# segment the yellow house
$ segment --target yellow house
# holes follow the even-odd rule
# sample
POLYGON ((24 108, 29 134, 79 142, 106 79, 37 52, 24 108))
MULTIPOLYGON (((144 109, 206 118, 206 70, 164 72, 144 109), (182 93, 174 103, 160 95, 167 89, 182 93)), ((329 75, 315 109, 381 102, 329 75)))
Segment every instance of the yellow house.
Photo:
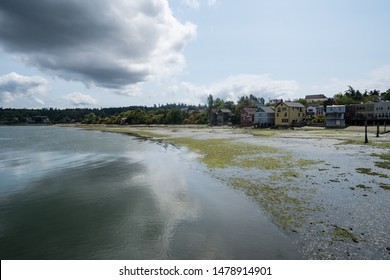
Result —
POLYGON ((275 110, 275 126, 298 126, 303 124, 306 116, 306 108, 303 104, 295 102, 281 102, 276 105, 275 110))

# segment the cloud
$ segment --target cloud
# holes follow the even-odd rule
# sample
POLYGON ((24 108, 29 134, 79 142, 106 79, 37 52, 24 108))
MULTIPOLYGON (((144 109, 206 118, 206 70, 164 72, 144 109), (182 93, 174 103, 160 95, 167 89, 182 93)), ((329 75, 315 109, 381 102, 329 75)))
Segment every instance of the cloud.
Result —
POLYGON ((43 94, 47 89, 48 84, 47 80, 41 77, 37 76, 31 76, 31 77, 19 75, 19 74, 13 72, 6 75, 0 76, 0 102, 8 103, 18 98, 27 97, 32 99, 41 104, 45 103, 35 95, 43 94))
POLYGON ((218 0, 208 0, 208 5, 211 6, 215 6, 219 4, 221 2, 218 0))
POLYGON ((78 106, 82 105, 83 106, 91 106, 96 104, 97 102, 97 100, 92 97, 88 95, 83 94, 79 92, 74 92, 67 95, 63 96, 63 100, 64 99, 68 101, 73 105, 78 106))
POLYGON ((190 83, 184 82, 171 86, 165 91, 165 95, 182 102, 189 104, 205 104, 207 101, 207 97, 210 93, 216 98, 220 98, 226 101, 232 101, 237 102, 240 96, 252 94, 257 97, 262 97, 266 99, 272 99, 276 98, 291 99, 298 98, 297 94, 299 86, 297 82, 293 80, 274 80, 268 74, 262 75, 239 74, 239 75, 230 76, 223 80, 207 85, 194 85, 190 83))
POLYGON ((75 80, 80 81, 88 85, 120 90, 129 85, 140 83, 157 77, 175 75, 182 73, 186 66, 183 51, 184 46, 196 36, 196 26, 189 22, 181 23, 173 15, 167 0, 150 0, 138 1, 118 0, 114 1, 106 0, 86 0, 82 1, 70 0, 36 0, 32 1, 24 0, 1 0, 0 5, 0 46, 5 51, 15 55, 26 64, 34 66, 47 73, 68 80, 75 80))
POLYGON ((376 89, 381 91, 385 91, 390 88, 390 65, 384 65, 384 66, 377 68, 373 70, 368 73, 366 78, 361 79, 357 80, 349 79, 341 79, 335 77, 327 81, 325 85, 317 85, 312 87, 311 91, 317 93, 326 93, 327 96, 331 97, 337 93, 346 91, 348 88, 348 86, 352 86, 354 89, 362 91, 368 90, 368 91, 376 89))
POLYGON ((202 1, 198 0, 182 0, 182 3, 186 6, 190 8, 197 9, 199 9, 200 5, 200 2, 202 1))
MULTIPOLYGON (((183 0, 180 2, 189 8, 195 9, 199 9, 201 4, 201 0, 183 0)), ((207 4, 210 6, 216 6, 221 2, 218 0, 207 0, 207 4)))

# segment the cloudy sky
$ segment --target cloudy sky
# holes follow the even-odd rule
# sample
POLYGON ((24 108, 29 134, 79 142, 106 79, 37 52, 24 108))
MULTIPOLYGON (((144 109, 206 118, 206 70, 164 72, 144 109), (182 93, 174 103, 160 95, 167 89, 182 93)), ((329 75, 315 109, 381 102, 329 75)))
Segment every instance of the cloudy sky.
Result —
POLYGON ((255 0, 83 0, 0 0, 0 107, 29 108, 109 107, 174 103, 205 104, 210 93, 225 100, 237 101, 239 96, 252 94, 259 97, 292 99, 320 93, 330 96, 347 89, 349 84, 359 90, 372 89, 387 90, 390 86, 390 0, 255 0))

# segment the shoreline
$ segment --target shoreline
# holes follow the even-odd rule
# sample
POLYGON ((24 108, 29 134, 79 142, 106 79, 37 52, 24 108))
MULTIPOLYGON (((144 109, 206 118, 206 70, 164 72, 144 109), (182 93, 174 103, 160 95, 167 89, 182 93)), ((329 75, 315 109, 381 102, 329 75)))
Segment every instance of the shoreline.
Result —
POLYGON ((387 222, 390 212, 388 205, 390 194, 388 182, 390 175, 390 134, 384 134, 376 138, 376 127, 369 130, 369 144, 364 144, 364 127, 342 129, 304 128, 288 130, 213 127, 203 126, 90 126, 75 126, 76 127, 107 132, 123 133, 182 146, 198 155, 198 159, 214 177, 256 202, 267 214, 269 219, 297 245, 303 255, 309 259, 390 259, 390 249, 389 238, 390 226, 387 222))

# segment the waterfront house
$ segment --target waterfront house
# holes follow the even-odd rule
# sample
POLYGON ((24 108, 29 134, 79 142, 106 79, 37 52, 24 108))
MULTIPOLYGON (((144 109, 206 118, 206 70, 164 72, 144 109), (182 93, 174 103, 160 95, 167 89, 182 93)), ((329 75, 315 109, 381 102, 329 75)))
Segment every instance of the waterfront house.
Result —
POLYGON ((296 102, 281 102, 275 106, 275 125, 278 126, 284 127, 295 126, 300 126, 304 124, 304 121, 306 117, 306 108, 303 104, 296 102))
POLYGON ((375 107, 374 103, 363 103, 359 104, 351 104, 346 106, 346 114, 345 118, 347 123, 350 124, 355 125, 362 124, 367 120, 371 122, 375 119, 375 107))
POLYGON ((254 114, 254 125, 258 127, 271 127, 275 125, 275 111, 273 107, 260 106, 256 111, 254 114))
POLYGON ((226 125, 229 123, 232 116, 232 112, 228 109, 212 109, 210 115, 210 124, 213 125, 226 125))
POLYGON ((320 116, 324 116, 325 111, 324 110, 324 106, 319 104, 309 104, 307 108, 307 116, 314 117, 320 116))
POLYGON ((254 115, 257 109, 255 108, 243 108, 240 113, 240 122, 241 126, 253 126, 254 124, 254 115))
POLYGON ((374 103, 374 118, 377 120, 390 120, 390 101, 381 101, 374 103))
POLYGON ((334 128, 341 127, 345 127, 346 125, 345 120, 346 106, 344 105, 328 105, 330 106, 326 106, 326 127, 334 128))
POLYGON ((314 95, 306 95, 305 99, 309 105, 311 103, 316 103, 323 102, 327 100, 327 97, 325 95, 321 94, 318 94, 314 95))

